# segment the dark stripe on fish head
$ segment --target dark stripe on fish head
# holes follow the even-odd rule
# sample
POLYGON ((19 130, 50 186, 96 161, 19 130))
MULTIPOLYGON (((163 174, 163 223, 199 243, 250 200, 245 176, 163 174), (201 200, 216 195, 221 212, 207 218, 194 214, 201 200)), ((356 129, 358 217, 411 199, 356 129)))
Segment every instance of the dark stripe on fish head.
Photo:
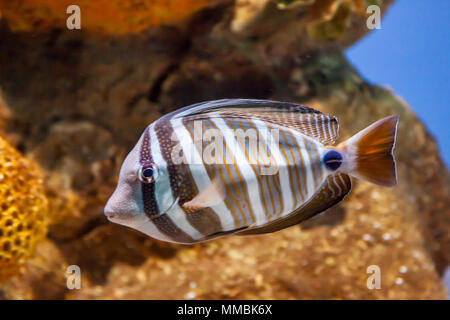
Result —
MULTIPOLYGON (((155 185, 158 181, 153 181, 149 183, 141 182, 142 186, 142 194, 145 213, 155 225, 160 232, 168 237, 175 242, 184 243, 193 243, 195 240, 177 227, 177 226, 165 212, 160 212, 155 191, 155 185)), ((155 167, 159 166, 154 161, 151 148, 150 127, 148 127, 145 132, 141 145, 140 154, 140 163, 142 167, 150 166, 154 165, 155 167)))
MULTIPOLYGON (((156 202, 155 191, 155 183, 142 183, 141 181, 144 212, 150 219, 155 216, 158 216, 159 212, 158 207, 156 202)), ((151 153, 150 141, 149 128, 147 128, 144 133, 143 138, 141 143, 140 154, 140 158, 139 160, 141 167, 149 166, 153 165, 153 161, 151 153)))

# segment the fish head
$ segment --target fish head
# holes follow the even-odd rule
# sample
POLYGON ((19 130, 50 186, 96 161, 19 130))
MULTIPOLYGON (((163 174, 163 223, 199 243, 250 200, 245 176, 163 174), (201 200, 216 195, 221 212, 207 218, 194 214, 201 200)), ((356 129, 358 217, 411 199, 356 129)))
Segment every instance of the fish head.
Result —
POLYGON ((167 175, 161 174, 161 169, 158 163, 155 163, 150 155, 151 146, 149 130, 147 129, 131 152, 127 156, 124 161, 120 170, 117 187, 105 206, 104 212, 107 218, 112 222, 134 228, 142 231, 140 227, 149 221, 149 217, 160 215, 166 212, 172 204, 165 201, 161 203, 159 208, 156 204, 156 199, 162 197, 170 191, 163 188, 166 186, 170 188, 167 175))
POLYGON ((145 223, 145 217, 142 198, 141 183, 138 176, 140 168, 139 159, 139 148, 137 144, 127 156, 124 161, 120 170, 118 183, 114 192, 108 201, 105 207, 104 212, 107 218, 112 222, 124 225, 131 227, 135 227, 141 223, 145 223))

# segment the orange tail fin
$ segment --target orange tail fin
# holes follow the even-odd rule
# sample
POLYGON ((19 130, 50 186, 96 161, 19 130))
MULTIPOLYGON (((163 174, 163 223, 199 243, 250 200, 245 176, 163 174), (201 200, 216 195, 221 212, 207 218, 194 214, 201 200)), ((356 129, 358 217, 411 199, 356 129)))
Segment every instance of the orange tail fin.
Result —
POLYGON ((382 186, 395 186, 397 183, 395 158, 393 156, 393 150, 395 146, 398 120, 399 116, 395 115, 380 120, 369 126, 338 146, 338 148, 344 155, 344 161, 342 170, 355 177, 363 179, 382 186))

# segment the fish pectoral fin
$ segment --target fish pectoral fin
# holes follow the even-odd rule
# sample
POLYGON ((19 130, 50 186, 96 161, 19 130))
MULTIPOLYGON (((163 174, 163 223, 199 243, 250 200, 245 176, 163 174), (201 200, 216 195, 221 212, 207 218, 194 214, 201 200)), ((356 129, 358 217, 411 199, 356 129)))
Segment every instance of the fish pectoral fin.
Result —
POLYGON ((326 210, 341 201, 351 190, 351 180, 349 176, 343 173, 330 176, 326 179, 322 186, 311 199, 311 200, 285 218, 280 219, 268 224, 267 225, 251 229, 247 229, 237 234, 241 235, 251 235, 268 233, 278 231, 283 229, 300 223, 326 210))
POLYGON ((224 188, 221 183, 220 178, 216 177, 207 188, 198 193, 194 198, 189 201, 185 202, 182 206, 187 212, 194 212, 203 208, 211 207, 219 204, 224 201, 225 197, 225 192, 224 188))

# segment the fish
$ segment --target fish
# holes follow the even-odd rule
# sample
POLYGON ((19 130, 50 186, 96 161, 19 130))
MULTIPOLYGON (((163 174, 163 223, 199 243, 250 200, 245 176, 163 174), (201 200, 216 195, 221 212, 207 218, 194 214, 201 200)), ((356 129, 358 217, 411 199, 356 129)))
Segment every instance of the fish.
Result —
POLYGON ((393 115, 379 120, 343 142, 336 145, 339 133, 339 125, 336 117, 297 103, 250 99, 224 99, 198 103, 168 113, 152 123, 146 128, 137 143, 125 159, 120 170, 117 187, 106 204, 104 212, 109 221, 135 229, 157 240, 182 244, 191 244, 231 235, 259 235, 278 231, 298 224, 324 211, 340 202, 352 190, 352 178, 365 180, 380 186, 391 187, 397 184, 396 162, 393 153, 395 145, 399 115, 393 115))

